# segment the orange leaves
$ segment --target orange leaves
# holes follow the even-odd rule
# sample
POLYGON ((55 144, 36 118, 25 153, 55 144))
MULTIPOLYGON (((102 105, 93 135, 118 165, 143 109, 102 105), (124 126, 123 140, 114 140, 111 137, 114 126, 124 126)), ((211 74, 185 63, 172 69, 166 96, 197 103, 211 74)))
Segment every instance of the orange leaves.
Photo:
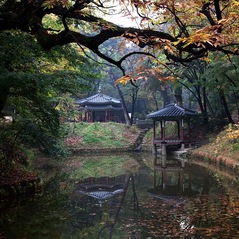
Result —
POLYGON ((133 33, 126 32, 122 35, 128 37, 131 39, 132 43, 133 42, 137 45, 139 45, 139 41, 137 32, 133 33))
POLYGON ((174 49, 170 41, 166 40, 162 40, 162 48, 166 51, 168 51, 172 54, 174 54, 174 49))
POLYGON ((125 85, 126 84, 130 81, 134 81, 133 82, 141 80, 145 80, 145 81, 149 79, 153 76, 157 76, 158 80, 165 82, 168 81, 172 81, 176 79, 173 76, 169 75, 164 75, 162 67, 154 68, 148 68, 142 69, 142 67, 141 66, 141 70, 137 72, 136 71, 126 75, 116 80, 115 84, 121 84, 125 85))
POLYGON ((128 32, 126 32, 122 35, 127 38, 128 38, 137 45, 141 44, 139 43, 141 42, 146 43, 150 40, 149 39, 143 36, 139 36, 137 32, 132 33, 128 32))
POLYGON ((125 85, 126 84, 131 80, 132 80, 130 75, 126 75, 122 77, 117 80, 116 80, 115 84, 120 84, 118 83, 125 85))
MULTIPOLYGON (((238 24, 238 20, 239 6, 238 1, 233 1, 229 4, 224 7, 227 7, 227 12, 223 11, 222 19, 218 19, 214 16, 212 12, 202 13, 204 11, 196 10, 201 8, 204 4, 201 0, 195 1, 193 6, 191 2, 191 8, 188 7, 185 13, 185 7, 183 13, 185 14, 183 18, 183 22, 187 28, 190 35, 185 37, 180 38, 176 43, 175 41, 175 46, 179 46, 185 48, 191 45, 194 45, 199 47, 210 48, 210 45, 216 48, 221 47, 237 44, 238 40, 239 31, 238 24), (193 11, 196 13, 201 14, 201 20, 199 14, 194 20, 190 17, 189 12, 192 16, 193 11), (211 22, 204 21, 206 17, 211 17, 211 22), (193 26, 195 27, 188 27, 193 26)), ((223 2, 221 6, 223 9, 223 2)))
POLYGON ((194 44, 198 46, 206 47, 205 44, 209 44, 215 47, 221 46, 219 45, 221 44, 225 44, 225 39, 223 35, 224 34, 219 33, 219 28, 221 28, 221 25, 215 25, 217 26, 212 26, 206 27, 202 29, 198 30, 190 36, 188 37, 181 38, 176 42, 173 44, 177 45, 182 44, 184 48, 192 44, 194 44))
POLYGON ((235 125, 230 124, 226 130, 227 134, 226 133, 225 138, 233 140, 234 139, 238 139, 239 137, 239 124, 233 124, 235 125))

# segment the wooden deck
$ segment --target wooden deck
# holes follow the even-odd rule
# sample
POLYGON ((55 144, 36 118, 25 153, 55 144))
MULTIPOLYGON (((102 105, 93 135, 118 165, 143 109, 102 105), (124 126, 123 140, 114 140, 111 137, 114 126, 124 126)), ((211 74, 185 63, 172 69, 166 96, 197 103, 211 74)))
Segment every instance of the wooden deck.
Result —
POLYGON ((154 138, 153 143, 157 145, 164 143, 170 145, 177 145, 183 142, 183 143, 188 143, 190 142, 189 139, 184 139, 182 142, 182 139, 181 138, 175 139, 166 139, 158 138, 154 138))

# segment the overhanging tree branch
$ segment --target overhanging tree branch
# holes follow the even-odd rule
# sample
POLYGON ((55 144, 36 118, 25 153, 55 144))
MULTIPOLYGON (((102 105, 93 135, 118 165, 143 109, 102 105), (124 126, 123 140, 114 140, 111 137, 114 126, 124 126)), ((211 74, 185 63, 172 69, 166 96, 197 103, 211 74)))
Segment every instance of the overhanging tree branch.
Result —
MULTIPOLYGON (((60 1, 50 1, 46 2, 46 0, 28 1, 7 0, 0 5, 0 31, 15 29, 30 33, 35 36, 43 49, 47 51, 56 46, 62 46, 67 44, 76 42, 81 45, 88 48, 106 60, 110 60, 112 64, 120 66, 121 62, 115 61, 108 57, 103 55, 98 49, 101 44, 110 39, 120 37, 126 38, 136 44, 142 49, 147 46, 151 46, 161 51, 167 56, 169 60, 182 63, 191 61, 206 56, 209 51, 219 51, 228 54, 239 55, 239 51, 237 47, 238 43, 236 40, 228 41, 220 41, 222 35, 217 33, 225 32, 226 28, 223 23, 217 27, 218 21, 222 19, 222 8, 225 13, 233 11, 233 7, 223 1, 217 0, 205 4, 201 6, 201 13, 206 16, 206 21, 204 19, 196 25, 188 19, 182 19, 182 12, 185 13, 188 11, 180 11, 177 4, 165 2, 163 6, 157 6, 157 3, 151 2, 155 6, 154 11, 162 11, 163 8, 168 14, 163 22, 168 22, 166 27, 163 31, 162 28, 146 29, 123 27, 114 24, 92 14, 92 6, 99 8, 99 12, 102 10, 107 9, 102 2, 96 2, 93 0, 77 0, 73 6, 67 9, 60 1), (62 23, 65 29, 60 32, 45 29, 43 25, 43 18, 48 14, 54 14, 62 19, 62 23), (82 24, 87 23, 92 24, 99 29, 93 30, 91 35, 84 32, 70 30, 68 24, 68 19, 72 19, 76 21, 80 21, 82 24), (188 30, 192 28, 192 24, 196 30, 202 29, 201 34, 210 35, 212 34, 210 39, 195 38, 197 32, 188 30), (168 28, 174 25, 177 28, 173 31, 168 28), (53 2, 53 6, 48 6, 49 2, 53 2), (206 28, 216 26, 214 29, 206 28), (216 14, 215 21, 212 17, 216 14), (174 20, 172 22, 172 15, 174 20), (208 33, 205 29, 208 29, 208 33)), ((147 4, 142 4, 136 7, 145 7, 147 10, 147 4)), ((236 25, 235 20, 232 24, 236 25)), ((162 15, 167 13, 161 12, 162 15)), ((231 39, 237 39, 232 37, 231 39)))

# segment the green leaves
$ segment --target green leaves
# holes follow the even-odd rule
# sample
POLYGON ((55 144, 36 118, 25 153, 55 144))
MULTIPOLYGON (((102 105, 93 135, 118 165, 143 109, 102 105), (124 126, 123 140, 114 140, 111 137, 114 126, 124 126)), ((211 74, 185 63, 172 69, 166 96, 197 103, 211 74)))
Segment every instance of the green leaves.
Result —
POLYGON ((0 48, 0 107, 1 114, 5 105, 8 104, 14 108, 13 123, 7 126, 0 125, 0 156, 5 149, 9 149, 9 153, 2 158, 5 160, 13 161, 15 160, 10 151, 14 152, 18 152, 17 148, 36 148, 42 151, 49 153, 54 156, 58 156, 62 153, 64 148, 58 139, 59 135, 59 116, 61 112, 56 110, 55 107, 61 100, 61 96, 70 92, 75 94, 89 88, 97 74, 91 73, 91 63, 73 46, 68 46, 54 49, 47 53, 42 51, 37 43, 30 35, 21 33, 17 31, 0 32, 0 39, 1 43, 0 48))

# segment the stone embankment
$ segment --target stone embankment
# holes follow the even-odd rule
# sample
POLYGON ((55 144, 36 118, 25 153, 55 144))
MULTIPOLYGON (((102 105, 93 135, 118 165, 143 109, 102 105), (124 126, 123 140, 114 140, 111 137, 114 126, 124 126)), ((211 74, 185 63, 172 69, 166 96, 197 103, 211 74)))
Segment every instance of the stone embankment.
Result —
POLYGON ((239 172, 239 165, 238 161, 230 157, 228 157, 220 155, 215 155, 215 154, 210 152, 200 151, 200 148, 198 149, 193 150, 189 153, 195 158, 200 159, 206 161, 210 163, 217 164, 215 165, 225 167, 234 171, 239 172))

